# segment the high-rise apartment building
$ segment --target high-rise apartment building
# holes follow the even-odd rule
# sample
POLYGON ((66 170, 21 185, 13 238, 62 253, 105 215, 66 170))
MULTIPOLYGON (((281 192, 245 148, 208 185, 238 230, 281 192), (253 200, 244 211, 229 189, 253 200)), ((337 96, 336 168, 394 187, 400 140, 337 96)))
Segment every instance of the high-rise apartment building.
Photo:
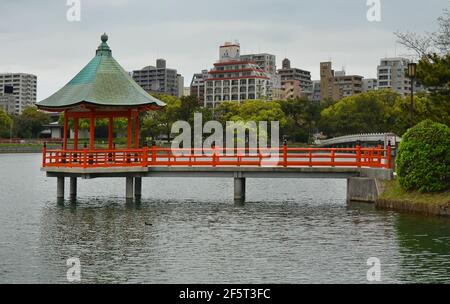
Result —
POLYGON ((3 104, 5 104, 7 98, 9 106, 9 112, 16 114, 21 114, 24 109, 28 106, 34 105, 36 102, 37 82, 37 78, 35 75, 22 73, 5 73, 0 75, 0 95, 6 96, 8 97, 3 97, 3 104), (12 94, 14 97, 14 106, 12 111, 11 107, 11 98, 10 93, 5 93, 5 87, 12 87, 12 94))
POLYGON ((339 99, 339 92, 338 88, 335 84, 334 77, 334 71, 332 68, 332 62, 321 62, 320 65, 320 86, 321 94, 320 92, 321 101, 328 100, 332 100, 334 101, 339 99))
POLYGON ((250 54, 240 55, 240 59, 243 61, 247 61, 256 63, 260 69, 266 72, 270 79, 266 95, 267 99, 271 100, 274 99, 279 99, 282 95, 282 87, 281 78, 279 74, 277 74, 276 63, 276 56, 272 54, 264 53, 257 54, 250 54))
POLYGON ((263 53, 259 54, 249 54, 241 55, 240 58, 243 61, 250 61, 254 62, 263 70, 267 73, 272 75, 276 73, 277 69, 276 68, 276 56, 271 54, 266 53, 263 53))
POLYGON ((362 88, 363 92, 371 91, 379 89, 378 88, 378 80, 374 78, 369 78, 367 79, 363 79, 362 88))
POLYGON ((378 89, 389 89, 400 94, 404 96, 410 92, 411 88, 411 80, 407 77, 406 72, 409 61, 408 59, 399 57, 394 58, 385 58, 381 59, 380 64, 377 69, 378 85, 378 89))
POLYGON ((145 90, 150 93, 155 93, 166 94, 174 96, 179 96, 179 90, 178 88, 180 80, 176 69, 171 69, 166 67, 166 61, 163 59, 157 59, 156 66, 147 66, 140 70, 133 71, 133 79, 145 90))
POLYGON ((309 97, 309 100, 312 102, 320 103, 321 99, 321 84, 320 80, 316 80, 312 81, 312 93, 309 97))
POLYGON ((312 89, 311 72, 304 70, 296 68, 292 68, 291 64, 289 59, 285 58, 282 63, 282 69, 277 70, 281 78, 281 85, 284 91, 288 93, 285 97, 285 99, 289 99, 304 96, 308 96, 312 93, 312 89))
POLYGON ((363 76, 355 75, 344 75, 346 74, 339 76, 335 76, 335 83, 337 84, 339 92, 339 99, 357 94, 362 93, 362 86, 363 76))
POLYGON ((288 100, 298 98, 302 96, 300 81, 298 80, 286 80, 282 81, 282 95, 281 99, 284 100, 288 100))
POLYGON ((219 61, 214 64, 214 68, 209 71, 205 83, 205 98, 204 105, 210 107, 214 107, 219 103, 223 101, 242 101, 254 99, 267 98, 272 80, 269 74, 254 61, 250 60, 246 57, 245 61, 240 54, 240 45, 237 43, 231 43, 227 42, 222 46, 220 46, 219 61))
POLYGON ((177 97, 181 98, 180 97, 184 96, 184 78, 181 74, 177 74, 177 88, 178 92, 177 93, 177 97))
POLYGON ((204 95, 205 97, 205 80, 208 76, 208 70, 202 70, 201 73, 195 73, 191 81, 190 90, 190 96, 196 96, 199 102, 199 103, 203 105, 205 100, 204 95))
POLYGON ((358 75, 346 75, 345 71, 337 71, 335 72, 332 68, 332 62, 322 62, 320 65, 320 71, 321 81, 320 79, 321 100, 328 100, 337 101, 344 97, 345 97, 360 93, 362 92, 362 83, 363 77, 358 75))

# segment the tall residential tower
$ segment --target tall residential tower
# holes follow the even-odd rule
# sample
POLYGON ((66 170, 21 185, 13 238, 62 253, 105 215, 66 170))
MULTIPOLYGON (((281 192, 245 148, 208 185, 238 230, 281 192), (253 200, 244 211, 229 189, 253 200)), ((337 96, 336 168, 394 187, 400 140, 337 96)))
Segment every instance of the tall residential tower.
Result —
MULTIPOLYGON (((33 106, 36 102, 37 82, 37 78, 35 75, 23 73, 5 73, 0 75, 0 95, 5 96, 10 93, 6 93, 5 87, 10 88, 12 87, 12 96, 13 94, 15 100, 14 109, 11 109, 11 105, 9 112, 16 114, 21 114, 24 109, 28 106, 33 106)), ((10 101, 10 96, 8 98, 10 101)), ((5 99, 6 97, 2 98, 5 99)))

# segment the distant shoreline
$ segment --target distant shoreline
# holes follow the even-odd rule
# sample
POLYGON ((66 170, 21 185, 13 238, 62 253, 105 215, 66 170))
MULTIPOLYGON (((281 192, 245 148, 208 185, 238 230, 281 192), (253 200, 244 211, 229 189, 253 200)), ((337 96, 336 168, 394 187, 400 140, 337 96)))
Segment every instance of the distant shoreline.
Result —
MULTIPOLYGON (((43 148, 43 145, 38 143, 26 143, 20 144, 10 143, 12 144, 6 143, 1 143, 0 146, 0 154, 11 154, 32 153, 41 153, 43 148)), ((49 145, 46 147, 55 148, 62 146, 59 144, 48 144, 49 145)))

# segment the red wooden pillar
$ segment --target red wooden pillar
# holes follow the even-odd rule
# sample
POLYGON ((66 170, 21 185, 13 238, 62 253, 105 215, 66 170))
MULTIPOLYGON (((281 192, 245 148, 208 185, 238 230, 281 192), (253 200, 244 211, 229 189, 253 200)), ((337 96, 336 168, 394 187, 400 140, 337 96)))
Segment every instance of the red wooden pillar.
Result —
POLYGON ((64 126, 63 143, 63 150, 67 150, 67 146, 68 128, 68 112, 66 111, 64 111, 64 126))
POLYGON ((130 149, 131 149, 132 131, 131 111, 128 111, 128 120, 127 137, 127 148, 130 149))
POLYGON ((112 114, 109 118, 109 124, 108 137, 109 149, 111 150, 113 147, 113 118, 112 114))
POLYGON ((78 133, 79 123, 79 119, 76 115, 74 118, 74 150, 78 150, 78 133))
POLYGON ((95 124, 94 113, 91 109, 90 118, 90 150, 93 150, 94 148, 94 142, 95 124))
POLYGON ((134 139, 135 149, 138 149, 139 147, 139 114, 140 113, 136 112, 135 117, 135 137, 134 139))

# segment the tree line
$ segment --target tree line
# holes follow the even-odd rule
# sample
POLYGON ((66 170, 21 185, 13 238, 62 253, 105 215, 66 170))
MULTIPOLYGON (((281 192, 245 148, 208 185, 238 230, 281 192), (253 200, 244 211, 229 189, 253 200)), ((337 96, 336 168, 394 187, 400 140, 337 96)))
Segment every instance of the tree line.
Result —
MULTIPOLYGON (((392 132, 400 136, 404 134, 412 125, 409 119, 409 108, 410 98, 402 96, 389 90, 380 90, 367 92, 346 97, 333 104, 321 103, 314 103, 302 98, 270 101, 253 100, 240 103, 234 102, 223 102, 214 109, 202 107, 195 97, 184 97, 180 98, 163 95, 156 97, 166 103, 166 107, 160 110, 148 112, 141 115, 141 137, 154 139, 160 137, 171 138, 172 123, 183 119, 193 125, 194 113, 203 113, 203 121, 217 120, 224 126, 227 121, 280 121, 280 135, 292 142, 301 143, 312 143, 313 135, 319 132, 330 138, 350 134, 365 133, 392 132)), ((12 136, 19 138, 37 138, 43 129, 43 125, 50 123, 50 115, 39 111, 34 107, 27 107, 21 115, 10 116, 0 109, 0 137, 9 138, 12 125, 12 136)), ((430 119, 450 126, 450 102, 448 89, 436 90, 437 86, 433 86, 434 91, 429 93, 419 93, 414 96, 414 125, 426 119, 430 119)), ((126 119, 115 119, 114 123, 116 132, 126 129, 126 119)), ((107 120, 96 120, 96 129, 104 129, 103 133, 107 134, 107 120)), ((80 129, 89 129, 88 120, 80 120, 80 129)), ((450 59, 447 64, 450 71, 450 59)), ((436 67, 431 70, 436 71, 436 67)))

